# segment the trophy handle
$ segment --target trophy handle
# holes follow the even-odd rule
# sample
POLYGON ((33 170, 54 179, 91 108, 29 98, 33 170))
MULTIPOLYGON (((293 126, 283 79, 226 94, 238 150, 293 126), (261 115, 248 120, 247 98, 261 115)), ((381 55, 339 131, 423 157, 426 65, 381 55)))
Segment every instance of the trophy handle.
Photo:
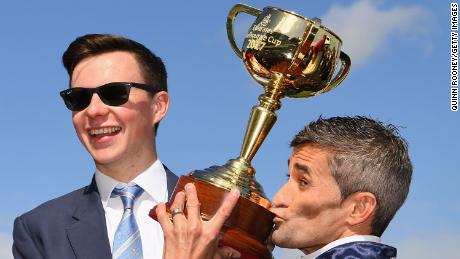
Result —
POLYGON ((226 29, 227 27, 227 35, 231 46, 234 51, 238 56, 241 60, 242 56, 242 52, 238 47, 236 43, 233 31, 233 23, 237 15, 241 12, 243 12, 257 17, 261 12, 261 10, 252 7, 244 4, 235 4, 229 12, 227 18, 226 29))
POLYGON ((345 53, 342 50, 339 57, 341 61, 341 66, 340 70, 332 81, 332 83, 328 86, 322 90, 314 94, 316 95, 321 94, 329 91, 335 88, 336 87, 344 80, 348 73, 350 69, 351 64, 351 60, 349 56, 345 53))

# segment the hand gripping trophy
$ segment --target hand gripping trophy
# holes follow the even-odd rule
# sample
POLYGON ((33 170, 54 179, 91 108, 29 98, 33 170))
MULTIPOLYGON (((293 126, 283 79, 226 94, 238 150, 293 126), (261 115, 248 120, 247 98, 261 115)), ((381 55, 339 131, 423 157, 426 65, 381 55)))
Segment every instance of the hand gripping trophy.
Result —
POLYGON ((341 51, 341 39, 322 25, 318 18, 310 19, 276 7, 267 7, 261 10, 242 4, 237 4, 230 11, 227 18, 227 32, 230 43, 234 51, 243 61, 244 65, 251 76, 264 87, 264 92, 259 98, 259 105, 253 106, 240 154, 237 158, 229 160, 224 166, 212 166, 203 170, 195 170, 187 176, 182 176, 176 186, 175 193, 184 189, 186 183, 191 182, 195 184, 201 205, 202 218, 207 221, 215 214, 225 193, 233 188, 240 189, 241 196, 236 207, 224 226, 224 234, 223 243, 241 251, 244 258, 272 258, 271 253, 266 246, 266 242, 272 228, 274 215, 268 209, 272 205, 266 197, 261 186, 255 179, 255 170, 251 165, 251 161, 276 121, 275 111, 281 107, 281 97, 307 98, 326 92, 338 86, 346 76, 350 68, 351 62, 347 54, 341 51), (237 15, 242 12, 256 17, 245 38, 242 49, 237 46, 233 33, 233 23, 237 15), (336 72, 337 63, 340 63, 340 70, 336 72))

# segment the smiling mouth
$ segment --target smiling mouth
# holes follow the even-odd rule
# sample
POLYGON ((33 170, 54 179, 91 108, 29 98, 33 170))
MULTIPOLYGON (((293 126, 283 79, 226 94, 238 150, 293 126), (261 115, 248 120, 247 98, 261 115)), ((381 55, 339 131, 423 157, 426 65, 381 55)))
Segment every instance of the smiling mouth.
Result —
POLYGON ((95 137, 97 137, 109 135, 113 135, 121 131, 121 127, 115 126, 117 127, 106 127, 94 129, 89 130, 89 132, 90 136, 95 137))

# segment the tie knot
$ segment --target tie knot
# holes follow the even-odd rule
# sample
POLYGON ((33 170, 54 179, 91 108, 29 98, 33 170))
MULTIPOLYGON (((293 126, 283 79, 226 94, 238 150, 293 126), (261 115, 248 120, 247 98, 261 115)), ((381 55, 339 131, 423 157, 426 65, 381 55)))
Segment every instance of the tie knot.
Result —
POLYGON ((121 196, 120 197, 124 205, 124 209, 131 209, 135 200, 136 199, 142 194, 144 190, 139 186, 138 185, 134 185, 132 186, 127 186, 123 188, 115 188, 113 189, 111 197, 121 196))

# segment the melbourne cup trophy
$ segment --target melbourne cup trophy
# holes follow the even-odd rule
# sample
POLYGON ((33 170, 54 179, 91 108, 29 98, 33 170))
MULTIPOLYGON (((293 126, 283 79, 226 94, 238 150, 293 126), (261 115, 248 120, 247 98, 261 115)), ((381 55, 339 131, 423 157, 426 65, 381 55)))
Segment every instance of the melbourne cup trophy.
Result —
POLYGON ((222 243, 232 247, 241 252, 244 258, 272 258, 271 252, 267 247, 267 239, 272 229, 274 214, 269 211, 271 203, 264 193, 262 186, 255 179, 255 170, 251 165, 251 161, 276 121, 275 111, 281 108, 280 99, 284 97, 305 98, 327 92, 336 87, 344 80, 350 68, 351 62, 347 54, 341 51, 342 40, 330 30, 321 25, 321 20, 317 18, 310 19, 289 11, 274 7, 267 7, 261 10, 242 4, 236 4, 229 12, 227 19, 227 32, 230 43, 237 56, 241 58, 245 67, 254 80, 263 86, 264 92, 259 98, 259 104, 252 108, 240 154, 221 166, 212 166, 203 170, 196 170, 185 176, 180 177, 171 200, 172 202, 176 193, 183 190, 186 183, 191 182, 195 184, 201 205, 201 213, 203 220, 209 220, 215 214, 225 194, 233 188, 239 189, 241 196, 236 207, 224 225, 222 243), (245 13, 256 17, 245 38, 242 48, 238 47, 234 39, 233 24, 239 13, 245 13))

